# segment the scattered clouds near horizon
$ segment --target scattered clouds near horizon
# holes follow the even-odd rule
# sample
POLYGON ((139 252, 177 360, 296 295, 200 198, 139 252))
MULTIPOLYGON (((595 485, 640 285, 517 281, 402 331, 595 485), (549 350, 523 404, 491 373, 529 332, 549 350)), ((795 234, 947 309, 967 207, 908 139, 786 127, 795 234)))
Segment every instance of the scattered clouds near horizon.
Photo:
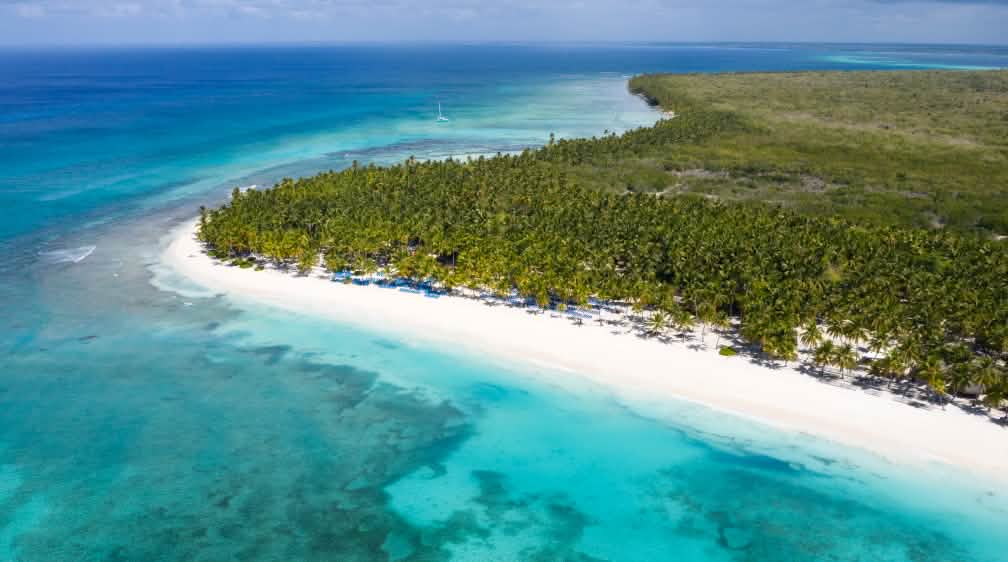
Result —
POLYGON ((710 0, 703 2, 676 0, 504 0, 489 2, 484 0, 0 0, 0 44, 313 42, 324 41, 339 42, 404 40, 485 41, 587 41, 626 40, 671 41, 818 41, 1008 43, 1008 0, 710 0))

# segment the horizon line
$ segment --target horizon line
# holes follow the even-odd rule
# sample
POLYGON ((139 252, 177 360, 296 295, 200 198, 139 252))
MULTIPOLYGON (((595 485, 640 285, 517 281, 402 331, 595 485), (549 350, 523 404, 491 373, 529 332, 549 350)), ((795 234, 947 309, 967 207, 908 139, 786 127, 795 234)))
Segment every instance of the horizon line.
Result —
POLYGON ((0 42, 0 50, 29 50, 89 48, 109 49, 144 48, 157 49, 190 48, 322 47, 439 45, 448 46, 470 46, 474 45, 499 46, 616 46, 622 45, 659 46, 720 45, 751 46, 775 45, 782 46, 877 46, 999 48, 1008 48, 1008 43, 872 41, 801 41, 779 40, 712 40, 708 41, 626 40, 613 39, 601 40, 485 40, 445 39, 383 39, 374 40, 266 41, 122 42, 95 42, 33 43, 21 44, 0 42))

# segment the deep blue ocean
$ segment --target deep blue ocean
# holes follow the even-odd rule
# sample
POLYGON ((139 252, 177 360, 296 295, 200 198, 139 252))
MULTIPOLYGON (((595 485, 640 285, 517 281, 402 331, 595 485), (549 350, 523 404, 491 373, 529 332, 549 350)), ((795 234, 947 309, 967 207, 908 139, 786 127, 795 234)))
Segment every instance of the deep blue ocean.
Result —
POLYGON ((528 365, 507 365, 395 336, 284 312, 202 291, 158 268, 165 235, 202 206, 222 202, 230 189, 367 162, 494 153, 543 144, 549 136, 587 136, 652 124, 659 116, 625 88, 634 73, 828 69, 1008 68, 1008 48, 880 45, 578 45, 439 45, 0 50, 0 475, 0 561, 217 560, 795 560, 1008 561, 1008 498, 1002 487, 940 465, 911 467, 802 434, 783 432, 687 403, 629 404, 573 376, 528 365), (451 121, 436 122, 438 103, 451 121))

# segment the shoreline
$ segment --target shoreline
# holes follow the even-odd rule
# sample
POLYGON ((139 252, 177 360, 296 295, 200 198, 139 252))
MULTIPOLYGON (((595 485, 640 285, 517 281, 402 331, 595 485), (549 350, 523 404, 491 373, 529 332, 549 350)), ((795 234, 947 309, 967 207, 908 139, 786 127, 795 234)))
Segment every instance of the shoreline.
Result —
POLYGON ((684 400, 781 429, 806 434, 877 453, 887 459, 946 464, 1002 480, 1008 472, 1008 433, 984 417, 969 414, 957 408, 920 408, 898 401, 894 394, 825 384, 799 371, 795 365, 771 367, 754 363, 744 356, 721 357, 709 336, 706 346, 639 338, 619 328, 588 323, 578 326, 568 321, 505 306, 488 306, 479 300, 450 296, 434 299, 386 288, 337 284, 317 271, 302 277, 270 268, 260 271, 223 265, 206 254, 195 236, 196 220, 188 220, 171 232, 169 242, 161 255, 161 263, 192 282, 228 296, 247 299, 299 313, 401 334, 433 343, 443 343, 499 358, 509 363, 535 366, 591 381, 622 397, 649 401, 684 400))

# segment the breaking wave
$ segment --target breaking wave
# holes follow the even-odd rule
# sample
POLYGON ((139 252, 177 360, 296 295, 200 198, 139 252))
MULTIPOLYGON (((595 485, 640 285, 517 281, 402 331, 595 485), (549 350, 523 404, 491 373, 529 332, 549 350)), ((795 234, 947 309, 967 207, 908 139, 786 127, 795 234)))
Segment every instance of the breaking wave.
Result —
POLYGON ((64 249, 40 252, 39 255, 44 263, 54 264, 65 263, 79 263, 88 257, 96 250, 96 246, 92 245, 69 249, 64 249))

